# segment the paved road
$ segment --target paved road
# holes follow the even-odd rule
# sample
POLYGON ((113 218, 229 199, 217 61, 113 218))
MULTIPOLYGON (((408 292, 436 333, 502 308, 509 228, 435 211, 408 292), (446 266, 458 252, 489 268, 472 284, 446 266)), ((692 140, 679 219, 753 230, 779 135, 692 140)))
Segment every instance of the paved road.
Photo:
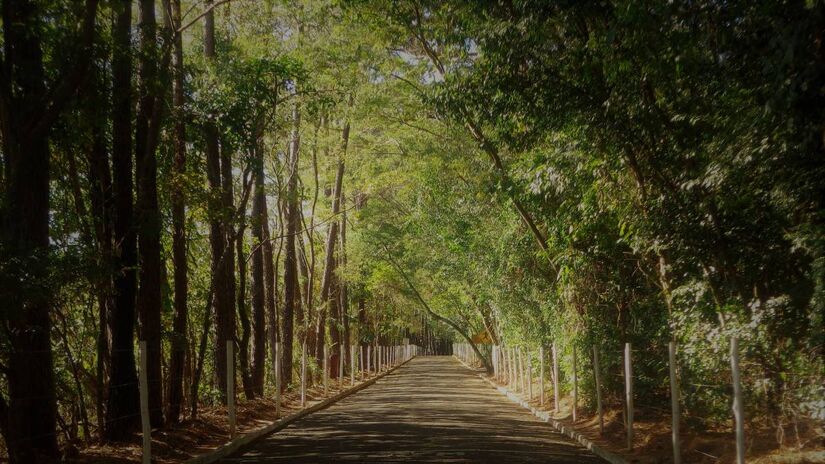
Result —
POLYGON ((602 461, 507 399, 451 357, 418 357, 373 385, 325 409, 303 418, 285 429, 255 443, 240 454, 221 461, 228 464, 350 462, 506 463, 536 462, 557 463, 598 463, 602 461))

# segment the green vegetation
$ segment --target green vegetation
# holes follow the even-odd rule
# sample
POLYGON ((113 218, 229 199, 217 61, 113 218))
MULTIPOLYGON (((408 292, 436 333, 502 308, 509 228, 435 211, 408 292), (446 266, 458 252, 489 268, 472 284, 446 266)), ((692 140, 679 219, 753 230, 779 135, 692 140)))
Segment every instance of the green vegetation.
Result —
MULTIPOLYGON (((678 341, 685 412, 713 423, 730 421, 728 340, 740 338, 747 419, 782 430, 803 419, 825 420, 825 37, 825 4, 820 0, 790 2, 336 1, 85 0, 2 0, 0 219, 0 430, 13 463, 53 459, 64 442, 119 441, 137 430, 136 342, 148 341, 153 424, 160 425, 197 413, 197 405, 225 402, 226 340, 236 340, 241 390, 248 399, 273 393, 272 353, 277 340, 283 344, 285 388, 292 382, 303 341, 319 361, 323 345, 463 341, 485 332, 493 342, 535 347, 556 343, 563 353, 601 349, 607 403, 621 404, 621 349, 626 341, 634 345, 639 403, 668 407, 667 343, 678 341)), ((580 362, 580 378, 592 378, 588 362, 580 362)))

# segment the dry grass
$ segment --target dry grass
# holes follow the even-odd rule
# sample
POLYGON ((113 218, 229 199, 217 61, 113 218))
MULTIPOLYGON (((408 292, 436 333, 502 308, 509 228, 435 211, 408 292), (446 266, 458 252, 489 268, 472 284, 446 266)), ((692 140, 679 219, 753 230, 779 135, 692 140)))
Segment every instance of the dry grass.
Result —
MULTIPOLYGON (((671 420, 669 413, 658 409, 637 408, 634 415, 634 438, 632 451, 627 449, 623 413, 620 408, 607 408, 604 412, 604 433, 599 433, 598 418, 595 414, 579 406, 576 423, 572 422, 572 398, 568 396, 560 398, 560 413, 551 416, 578 431, 603 448, 626 458, 628 462, 640 464, 672 463, 671 420)), ((746 456, 749 463, 767 464, 771 463, 794 464, 825 463, 825 424, 809 421, 797 423, 798 437, 795 430, 792 441, 787 436, 782 446, 777 439, 776 429, 766 424, 753 422, 746 427, 746 456)), ((733 463, 735 459, 735 445, 732 426, 708 428, 703 430, 687 429, 683 424, 681 433, 682 459, 684 463, 699 464, 712 464, 733 463)), ((545 406, 540 408, 538 386, 534 386, 535 399, 530 402, 534 407, 552 412, 552 392, 545 397, 545 406)))
MULTIPOLYGON (((229 441, 229 426, 226 408, 221 406, 203 408, 198 418, 185 420, 180 423, 154 430, 152 436, 152 451, 154 463, 162 464, 181 463, 193 457, 207 453, 229 441)), ((67 450, 66 462, 81 464, 116 464, 141 462, 141 435, 136 433, 127 442, 116 445, 92 445, 79 450, 73 449, 67 450)), ((266 398, 238 402, 236 415, 239 434, 262 428, 276 420, 274 400, 266 398)), ((351 387, 348 376, 342 384, 331 378, 328 394, 324 395, 322 384, 314 386, 307 390, 307 407, 334 395, 351 387)), ((300 411, 300 395, 296 392, 288 392, 282 395, 281 417, 300 411)))

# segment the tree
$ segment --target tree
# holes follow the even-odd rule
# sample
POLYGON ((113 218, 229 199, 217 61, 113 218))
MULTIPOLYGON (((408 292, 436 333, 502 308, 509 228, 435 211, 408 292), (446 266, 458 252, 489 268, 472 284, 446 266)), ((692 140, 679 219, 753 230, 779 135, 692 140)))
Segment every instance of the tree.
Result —
POLYGON ((287 163, 288 173, 285 207, 285 251, 284 274, 284 307, 280 323, 282 332, 281 341, 283 353, 282 374, 282 386, 285 387, 291 383, 293 366, 293 318, 296 308, 300 303, 300 288, 298 284, 297 267, 296 238, 298 231, 299 210, 300 204, 298 196, 298 164, 300 144, 299 128, 300 124, 300 109, 297 102, 292 105, 292 128, 290 146, 288 153, 287 163))
POLYGON ((266 354, 266 318, 269 296, 273 294, 271 288, 267 293, 267 287, 273 285, 267 277, 264 263, 266 259, 264 245, 269 239, 266 209, 266 194, 264 186, 263 149, 261 141, 262 131, 255 131, 260 133, 256 140, 253 152, 254 156, 253 163, 254 186, 251 225, 253 239, 252 248, 252 303, 254 338, 253 349, 252 383, 254 392, 259 395, 263 395, 266 354))
POLYGON ((115 267, 113 282, 115 294, 112 312, 112 354, 106 414, 105 439, 117 441, 126 439, 139 424, 139 396, 134 351, 134 328, 137 287, 136 274, 137 263, 136 234, 133 218, 133 164, 131 100, 132 92, 131 76, 132 72, 131 43, 131 1, 113 2, 113 13, 112 110, 112 164, 113 172, 115 267))
MULTIPOLYGON (((212 278, 214 282, 214 297, 213 301, 217 339, 215 349, 216 376, 218 387, 225 402, 227 369, 226 360, 226 342, 234 339, 235 324, 234 293, 234 251, 227 228, 225 207, 228 194, 231 203, 231 185, 225 187, 223 173, 228 171, 231 183, 231 166, 222 167, 222 163, 228 154, 222 156, 219 140, 219 133, 213 122, 207 121, 203 128, 204 133, 207 171, 207 177, 210 188, 209 212, 210 218, 210 245, 212 260, 212 278)), ((215 31, 214 14, 208 1, 206 14, 204 18, 204 55, 212 64, 215 59, 215 31)))
POLYGON ((140 323, 140 339, 147 343, 147 378, 149 394, 150 421, 155 428, 163 424, 163 402, 161 332, 161 246, 160 242, 161 222, 158 200, 156 147, 163 109, 160 101, 161 85, 158 74, 157 29, 154 0, 140 0, 140 42, 138 111, 135 124, 135 165, 137 192, 135 212, 138 231, 138 250, 139 282, 137 305, 140 323))
MULTIPOLYGON (((8 353, 5 368, 9 400, 0 401, 3 426, 10 459, 14 462, 36 462, 52 460, 58 456, 56 428, 57 412, 51 343, 50 344, 52 296, 50 289, 49 196, 50 162, 49 131, 79 86, 89 65, 88 55, 80 52, 75 68, 60 76, 56 82, 48 82, 44 65, 43 34, 44 17, 39 5, 27 0, 9 0, 2 3, 4 52, 2 64, 3 76, 0 82, 0 114, 5 181, 2 207, 2 262, 11 272, 3 281, 4 301, 9 302, 2 314, 2 329, 8 337, 3 349, 8 353)), ((93 39, 97 1, 89 0, 84 5, 80 38, 81 46, 90 47, 93 39)))
MULTIPOLYGON (((174 423, 179 420, 183 398, 184 369, 188 342, 187 336, 188 310, 188 269, 186 236, 185 187, 186 161, 186 130, 184 108, 184 76, 182 31, 174 34, 173 51, 173 78, 172 85, 174 113, 174 171, 175 175, 171 203, 172 201, 174 285, 174 312, 168 382, 169 386, 167 420, 174 423)), ((172 24, 176 31, 181 25, 180 0, 171 0, 172 24)))

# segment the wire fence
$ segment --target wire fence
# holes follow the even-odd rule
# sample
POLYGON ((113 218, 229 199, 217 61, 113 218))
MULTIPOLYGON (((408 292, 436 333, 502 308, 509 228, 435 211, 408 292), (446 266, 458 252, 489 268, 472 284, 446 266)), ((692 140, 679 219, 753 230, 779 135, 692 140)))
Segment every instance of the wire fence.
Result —
MULTIPOLYGON (((714 374, 729 379, 729 383, 710 383, 693 380, 696 375, 686 377, 679 367, 679 354, 675 341, 668 344, 668 351, 657 361, 646 351, 636 352, 628 342, 620 353, 613 353, 613 358, 620 358, 621 363, 600 361, 600 355, 610 354, 601 347, 593 347, 590 353, 578 353, 575 347, 570 348, 564 359, 556 344, 546 348, 502 345, 478 345, 474 347, 466 343, 453 344, 453 354, 470 367, 484 367, 488 363, 493 380, 530 400, 537 400, 541 406, 551 406, 556 413, 560 412, 562 390, 567 390, 571 416, 575 424, 579 407, 585 398, 581 396, 583 383, 591 397, 586 398, 592 406, 594 402, 601 434, 604 429, 603 405, 605 366, 619 370, 606 373, 614 386, 621 385, 622 423, 626 433, 626 447, 631 450, 634 445, 634 420, 639 412, 652 413, 660 417, 670 416, 674 463, 681 463, 680 428, 684 423, 704 429, 730 427, 736 443, 736 463, 744 463, 745 439, 746 396, 753 394, 742 387, 752 385, 743 381, 743 376, 751 366, 740 362, 741 351, 738 338, 731 337, 728 353, 719 353, 721 363, 727 364, 727 369, 714 374), (686 399, 697 401, 703 394, 715 399, 727 396, 730 407, 728 419, 708 417, 685 410, 686 399), (644 385, 666 385, 667 391, 661 402, 638 401, 639 395, 634 384, 641 380, 644 385), (634 364, 659 364, 667 368, 655 370, 661 377, 651 374, 647 368, 644 374, 634 373, 634 364), (479 357, 480 352, 486 359, 479 357)), ((786 370, 783 374, 794 381, 808 383, 795 388, 809 392, 809 384, 823 378, 816 375, 802 375, 786 370)))

